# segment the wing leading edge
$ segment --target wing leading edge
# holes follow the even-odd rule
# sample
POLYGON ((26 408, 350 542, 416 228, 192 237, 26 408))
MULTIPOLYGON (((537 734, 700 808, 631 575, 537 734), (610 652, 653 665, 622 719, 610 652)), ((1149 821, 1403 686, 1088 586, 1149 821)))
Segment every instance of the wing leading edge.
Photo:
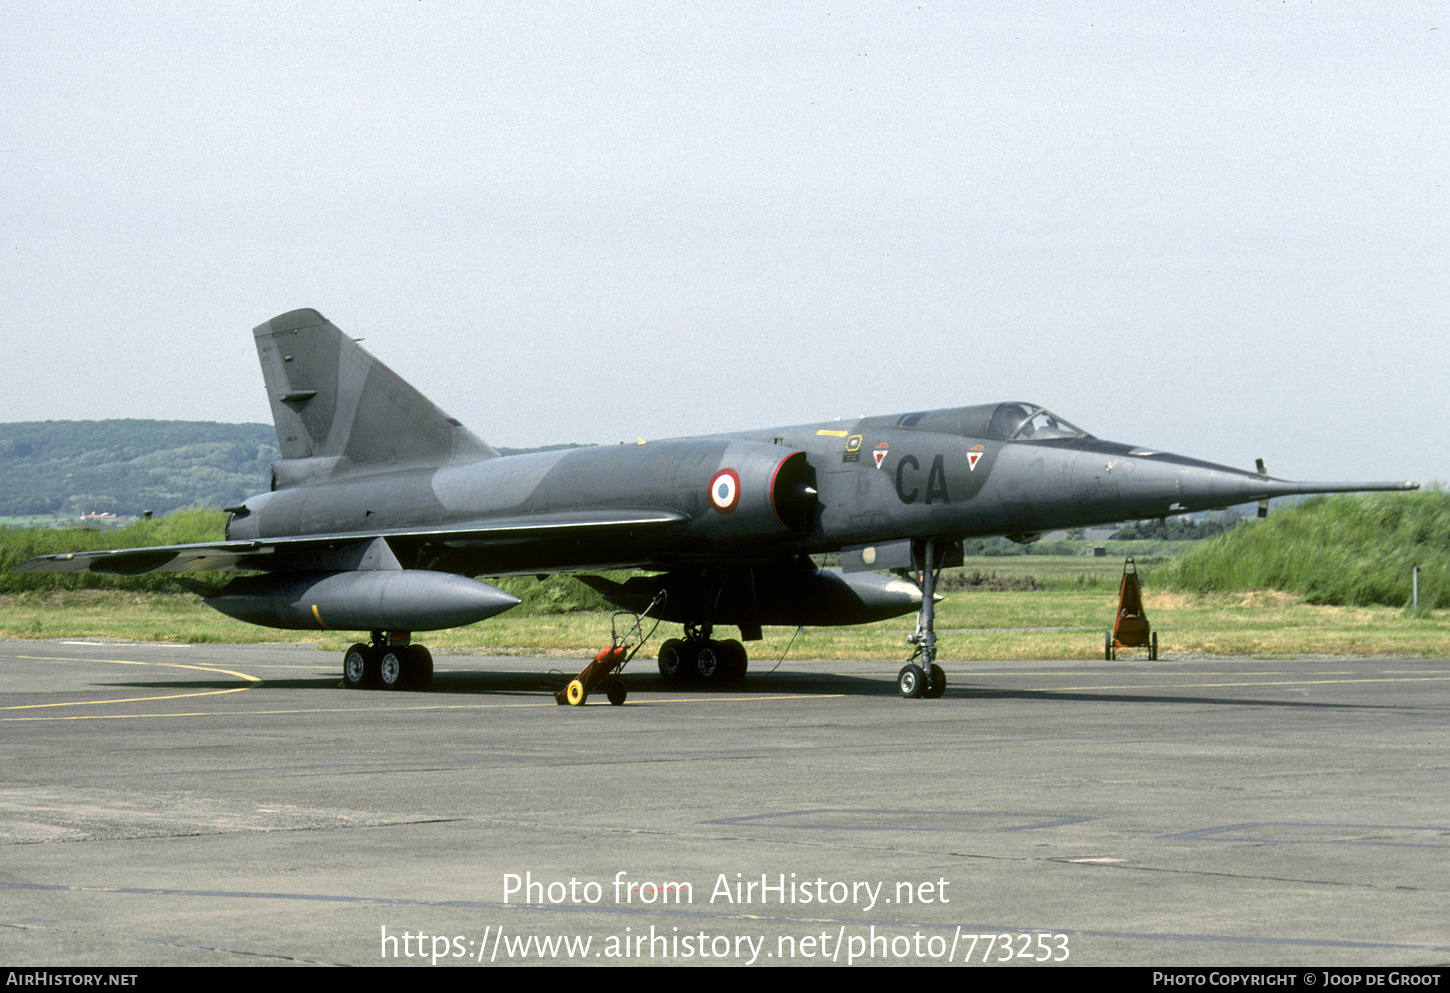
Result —
MULTIPOLYGON (((622 530, 655 529, 688 521, 684 514, 649 510, 616 510, 603 515, 580 512, 555 512, 499 519, 475 525, 391 529, 372 531, 64 553, 35 557, 16 568, 16 572, 46 573, 89 572, 128 576, 157 572, 187 572, 239 570, 276 571, 348 571, 380 567, 366 561, 378 538, 388 539, 388 544, 486 552, 490 546, 507 546, 518 542, 568 537, 570 541, 587 541, 589 535, 608 536, 622 530)), ((589 564, 591 568, 616 564, 612 562, 589 564)))

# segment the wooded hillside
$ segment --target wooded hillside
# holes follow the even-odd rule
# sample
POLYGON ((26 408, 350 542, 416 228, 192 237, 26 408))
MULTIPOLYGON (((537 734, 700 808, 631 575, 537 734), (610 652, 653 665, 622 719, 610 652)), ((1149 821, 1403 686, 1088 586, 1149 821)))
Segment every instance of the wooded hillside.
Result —
POLYGON ((99 512, 138 517, 146 509, 160 514, 188 505, 231 506, 269 487, 269 465, 280 457, 274 427, 264 424, 131 420, 22 422, 0 424, 0 516, 48 514, 70 517, 99 512))

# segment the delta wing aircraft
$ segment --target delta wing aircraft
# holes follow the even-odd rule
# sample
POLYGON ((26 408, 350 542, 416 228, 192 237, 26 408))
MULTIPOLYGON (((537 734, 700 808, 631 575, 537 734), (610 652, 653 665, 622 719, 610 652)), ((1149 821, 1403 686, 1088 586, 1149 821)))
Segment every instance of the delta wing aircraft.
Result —
POLYGON ((1415 489, 1414 483, 1298 483, 1096 438, 1034 403, 1006 402, 746 432, 501 457, 312 309, 286 313, 255 328, 254 335, 283 458, 272 467, 270 490, 230 509, 224 542, 52 555, 30 560, 19 571, 87 571, 117 574, 242 570, 255 573, 200 592, 214 609, 248 622, 282 628, 369 631, 372 639, 345 652, 342 674, 347 687, 427 685, 432 658, 412 633, 470 624, 510 609, 518 599, 473 577, 633 568, 653 573, 619 584, 597 576, 581 577, 618 606, 684 625, 684 638, 664 641, 657 662, 665 678, 727 683, 744 677, 748 655, 739 641, 715 639, 716 628, 737 626, 744 641, 759 639, 763 625, 853 625, 918 611, 914 657, 898 676, 903 697, 939 697, 946 687, 933 628, 936 578, 942 566, 960 563, 962 539, 996 535, 1026 542, 1049 530, 1207 510, 1292 494, 1415 489), (818 569, 809 555, 839 551, 842 570, 818 569))

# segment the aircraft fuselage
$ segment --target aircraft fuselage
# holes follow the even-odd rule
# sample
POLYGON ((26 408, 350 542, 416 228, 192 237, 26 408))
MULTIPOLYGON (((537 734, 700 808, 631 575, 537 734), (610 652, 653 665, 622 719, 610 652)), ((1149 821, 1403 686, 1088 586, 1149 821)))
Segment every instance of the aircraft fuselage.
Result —
POLYGON ((251 499, 229 525, 229 539, 261 539, 373 531, 388 536, 406 568, 432 568, 474 575, 635 566, 665 569, 710 563, 751 564, 874 542, 919 538, 947 540, 1008 534, 1025 537, 1056 529, 1211 509, 1325 485, 1284 483, 1261 475, 1080 435, 1016 441, 968 434, 959 427, 1000 405, 761 430, 739 434, 571 449, 430 467, 399 465, 352 466, 335 480, 326 473, 251 499), (464 541, 440 553, 437 541, 426 544, 433 561, 408 561, 409 533, 429 528, 466 529, 505 521, 519 525, 513 540, 473 547, 464 541), (616 529, 568 540, 568 514, 592 521, 612 511, 673 515, 664 527, 616 529), (550 523, 548 534, 530 532, 531 520, 550 523), (956 431, 932 429, 933 424, 960 425, 956 431))

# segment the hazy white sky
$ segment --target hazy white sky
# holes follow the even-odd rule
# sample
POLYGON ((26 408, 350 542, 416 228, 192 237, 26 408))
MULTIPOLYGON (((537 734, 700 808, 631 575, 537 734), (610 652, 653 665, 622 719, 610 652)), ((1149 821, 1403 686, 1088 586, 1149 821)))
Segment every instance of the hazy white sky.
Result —
POLYGON ((1264 455, 1274 475, 1318 479, 1450 479, 1446 178, 1450 159, 1446 3, 494 3, 422 2, 48 3, 12 6, 0 27, 0 348, 0 421, 126 417, 268 422, 250 328, 290 308, 314 306, 479 435, 499 446, 630 440, 1014 399, 1041 402, 1094 434, 1246 467, 1264 455))

